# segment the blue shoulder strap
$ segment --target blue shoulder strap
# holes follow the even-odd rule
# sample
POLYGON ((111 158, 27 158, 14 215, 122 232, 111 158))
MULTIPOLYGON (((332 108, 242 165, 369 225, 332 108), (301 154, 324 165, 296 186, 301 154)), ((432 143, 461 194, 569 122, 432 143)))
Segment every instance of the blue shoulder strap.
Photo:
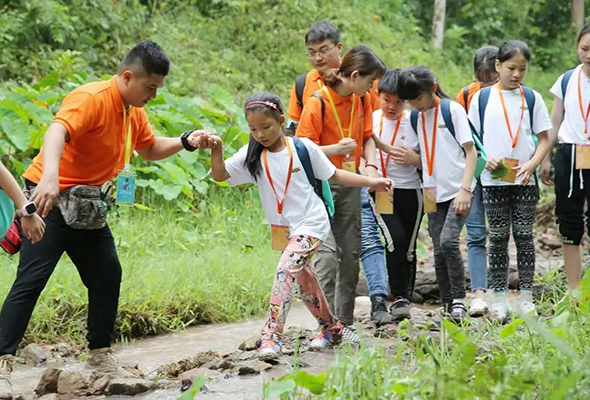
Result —
POLYGON ((480 137, 483 141, 484 128, 485 112, 491 91, 492 85, 487 87, 483 88, 479 91, 478 110, 479 108, 480 131, 480 137))
POLYGON ((410 121, 412 128, 416 134, 418 134, 417 127, 418 121, 418 117, 419 113, 417 109, 412 109, 410 115, 410 121))
POLYGON ((535 102, 536 100, 534 92, 530 87, 523 85, 522 84, 523 93, 524 91, 525 101, 526 102, 529 112, 529 116, 530 120, 531 130, 532 132, 532 128, 534 119, 534 114, 535 102))
POLYGON ((563 78, 561 84, 561 86, 562 96, 564 100, 567 89, 568 84, 573 73, 575 69, 576 68, 568 70, 564 73, 563 78))
POLYGON ((447 98, 441 98, 441 105, 440 105, 442 117, 445 124, 447 128, 453 137, 454 138, 456 139, 456 135, 451 113, 450 108, 451 100, 447 98))
POLYGON ((315 188, 315 183, 316 179, 313 170, 309 153, 306 147, 302 141, 297 137, 292 137, 298 157, 299 158, 304 169, 307 177, 311 185, 315 188))

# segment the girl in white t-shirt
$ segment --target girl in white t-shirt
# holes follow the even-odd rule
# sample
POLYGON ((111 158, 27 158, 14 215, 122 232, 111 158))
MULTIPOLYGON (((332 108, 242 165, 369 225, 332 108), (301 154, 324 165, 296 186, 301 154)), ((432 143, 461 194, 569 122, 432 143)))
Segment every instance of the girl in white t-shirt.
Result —
POLYGON ((246 101, 245 112, 251 134, 249 143, 224 162, 222 141, 220 137, 209 135, 202 135, 195 147, 212 149, 211 156, 212 177, 217 181, 227 181, 231 186, 247 183, 258 185, 261 202, 270 225, 274 249, 284 249, 277 268, 271 293, 270 309, 268 319, 262 331, 262 338, 259 344, 259 357, 266 360, 277 358, 281 351, 281 337, 293 296, 297 292, 320 325, 322 331, 310 344, 310 349, 319 350, 337 343, 349 336, 339 321, 334 318, 316 278, 312 263, 312 257, 322 242, 330 234, 330 222, 324 203, 316 193, 310 183, 297 149, 296 140, 305 145, 315 178, 349 186, 369 187, 373 190, 392 191, 393 181, 383 178, 371 178, 354 174, 334 167, 318 146, 309 140, 284 136, 285 119, 281 100, 276 94, 261 92, 253 95, 246 101))
MULTIPOLYGON (((553 127, 550 131, 550 144, 552 145, 559 139, 553 161, 555 172, 556 217, 562 239, 565 269, 568 285, 574 298, 578 298, 578 289, 582 274, 582 260, 580 247, 584 234, 584 225, 590 230, 590 149, 590 137, 588 123, 590 104, 590 23, 583 27, 578 37, 577 51, 578 57, 582 64, 560 76, 550 90, 554 97, 552 116, 553 127), (577 158, 584 158, 586 162, 576 162, 577 158), (584 213, 585 204, 587 208, 584 213)), ((540 176, 545 184, 550 184, 549 175, 551 164, 550 157, 546 156, 540 176)))
POLYGON ((464 264, 459 245, 459 237, 470 210, 472 194, 475 184, 473 179, 477 157, 466 113, 462 106, 455 102, 449 100, 447 95, 440 89, 434 75, 425 66, 415 66, 403 70, 400 74, 398 84, 398 95, 403 100, 408 100, 411 106, 418 111, 416 125, 422 159, 424 195, 424 211, 428 214, 430 235, 433 240, 436 276, 442 302, 451 319, 456 322, 462 321, 467 315, 464 264))
POLYGON ((488 159, 486 167, 481 176, 484 206, 489 224, 490 236, 489 253, 490 287, 496 292, 490 311, 490 319, 502 322, 508 318, 509 307, 506 295, 508 288, 509 259, 508 246, 511 226, 517 250, 517 262, 519 274, 519 307, 523 313, 536 313, 532 298, 532 291, 535 263, 535 251, 533 239, 533 226, 539 191, 535 170, 545 156, 549 148, 548 134, 551 124, 546 106, 538 93, 521 85, 527 71, 531 56, 529 48, 524 42, 512 40, 504 43, 499 49, 496 66, 500 79, 496 85, 482 89, 474 95, 470 105, 469 116, 474 126, 480 129, 488 159), (534 136, 538 137, 538 148, 535 144, 534 136))
MULTIPOLYGON (((416 278, 416 250, 417 238, 423 215, 423 206, 422 185, 418 171, 421 166, 418 136, 411 126, 410 112, 405 110, 406 102, 400 99, 398 93, 400 69, 387 71, 378 83, 378 94, 381 108, 373 112, 373 134, 378 147, 376 156, 378 171, 382 175, 395 181, 393 213, 379 213, 379 208, 375 207, 377 220, 383 231, 388 245, 386 255, 387 270, 391 295, 395 299, 390 311, 395 321, 410 318, 410 306, 416 278)), ((378 274, 370 273, 363 259, 363 266, 371 290, 371 282, 369 276, 378 274)), ((362 228, 365 229, 365 221, 370 219, 364 218, 362 228)))

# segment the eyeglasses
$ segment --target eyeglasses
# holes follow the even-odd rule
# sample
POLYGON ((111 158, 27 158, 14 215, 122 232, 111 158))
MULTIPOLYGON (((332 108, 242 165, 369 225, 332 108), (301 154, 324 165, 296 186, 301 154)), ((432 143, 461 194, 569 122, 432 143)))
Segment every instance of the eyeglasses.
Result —
POLYGON ((329 52, 336 47, 336 44, 335 44, 328 48, 325 48, 321 49, 317 52, 311 51, 308 50, 306 53, 307 56, 312 59, 316 58, 319 55, 323 57, 324 56, 329 52))

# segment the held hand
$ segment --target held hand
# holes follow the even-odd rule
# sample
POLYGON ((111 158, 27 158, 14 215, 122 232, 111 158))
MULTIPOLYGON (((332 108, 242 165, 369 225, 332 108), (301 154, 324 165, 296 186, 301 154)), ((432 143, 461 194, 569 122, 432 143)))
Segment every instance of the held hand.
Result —
POLYGON ((30 200, 37 205, 37 212, 41 217, 45 218, 57 202, 59 198, 59 179, 57 176, 53 177, 47 177, 44 175, 35 189, 34 193, 30 200))
POLYGON ((211 140, 211 136, 215 136, 209 132, 202 130, 197 130, 192 132, 188 138, 189 144, 194 147, 199 149, 214 148, 213 146, 217 146, 215 142, 211 140))
POLYGON ((466 189, 461 188, 454 201, 455 211, 456 214, 459 215, 469 212, 471 205, 471 200, 472 196, 466 189))
POLYGON ((348 155, 352 153, 356 150, 357 146, 357 141, 351 138, 342 138, 338 143, 338 154, 344 155, 348 155))
POLYGON ((393 149, 390 153, 394 162, 399 165, 415 165, 420 162, 420 155, 410 148, 406 146, 398 147, 393 149))
POLYGON ((521 184, 524 185, 528 185, 533 174, 534 174, 536 167, 531 161, 529 161, 525 163, 512 168, 513 170, 517 171, 516 178, 522 176, 522 179, 521 184))
POLYGON ((21 218, 21 224, 23 232, 26 237, 31 240, 33 244, 39 242, 42 238, 45 232, 45 223, 41 217, 37 214, 32 214, 34 215, 26 216, 21 218))
POLYGON ((372 178, 377 178, 381 177, 381 176, 377 170, 377 169, 372 166, 368 166, 366 164, 363 171, 363 175, 372 178))
POLYGON ((544 160, 543 161, 541 165, 541 179, 544 185, 548 186, 553 185, 553 183, 550 178, 551 162, 548 158, 544 160))
POLYGON ((383 191, 387 192, 391 194, 393 192, 394 184, 393 180, 386 178, 370 178, 371 180, 370 184, 369 189, 370 192, 377 191, 383 191))
POLYGON ((501 167, 501 165, 500 160, 493 158, 489 157, 486 163, 486 164, 485 168, 490 171, 493 171, 501 167))

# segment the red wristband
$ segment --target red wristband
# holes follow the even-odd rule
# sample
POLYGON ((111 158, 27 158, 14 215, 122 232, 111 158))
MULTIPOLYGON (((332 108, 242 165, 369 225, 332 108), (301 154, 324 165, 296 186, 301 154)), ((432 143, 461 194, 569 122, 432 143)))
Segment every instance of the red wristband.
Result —
POLYGON ((370 163, 366 163, 365 166, 366 167, 371 167, 376 168, 374 169, 378 171, 378 167, 375 165, 370 163))

